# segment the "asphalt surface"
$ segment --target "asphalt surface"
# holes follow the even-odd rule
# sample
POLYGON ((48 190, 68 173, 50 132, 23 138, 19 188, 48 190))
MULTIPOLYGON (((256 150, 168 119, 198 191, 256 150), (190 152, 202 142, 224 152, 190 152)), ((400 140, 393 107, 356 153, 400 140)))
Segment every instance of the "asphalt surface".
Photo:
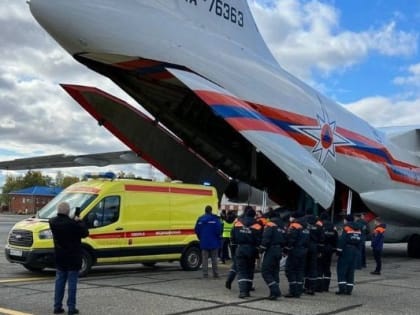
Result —
MULTIPOLYGON (((420 269, 419 260, 407 258, 405 252, 405 244, 387 244, 385 248, 383 270, 381 277, 369 274, 374 265, 371 252, 367 250, 368 260, 368 268, 356 272, 356 284, 352 296, 338 296, 334 294, 337 288, 334 260, 332 285, 329 293, 319 293, 314 296, 303 296, 299 299, 287 299, 283 297, 276 301, 267 300, 268 290, 258 272, 255 277, 256 291, 252 292, 252 297, 244 300, 238 298, 237 282, 229 291, 224 286, 224 279, 229 269, 229 265, 220 265, 221 279, 201 279, 201 272, 186 272, 181 270, 178 263, 163 263, 152 269, 139 265, 110 266, 94 268, 91 274, 79 281, 77 306, 81 314, 93 315, 98 314, 116 315, 143 314, 166 314, 170 315, 195 314, 215 315, 224 314, 252 315, 277 314, 365 314, 420 314, 420 269)), ((54 270, 48 270, 40 274, 33 274, 17 264, 10 264, 1 253, 0 258, 0 314, 17 315, 33 314, 35 315, 52 314, 54 279, 54 270)), ((0 244, 4 247, 8 232, 14 223, 24 217, 0 214, 0 244)), ((282 271, 281 276, 281 288, 283 294, 287 293, 287 281, 282 271)))

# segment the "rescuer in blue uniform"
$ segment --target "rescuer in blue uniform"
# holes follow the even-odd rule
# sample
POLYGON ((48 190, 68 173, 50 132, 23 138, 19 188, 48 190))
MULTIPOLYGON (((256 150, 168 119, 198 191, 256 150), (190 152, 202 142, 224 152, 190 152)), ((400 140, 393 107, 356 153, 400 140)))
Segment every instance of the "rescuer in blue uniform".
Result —
POLYGON ((276 209, 270 212, 269 215, 270 220, 266 222, 263 233, 260 249, 261 253, 264 253, 261 269, 262 276, 269 288, 270 292, 268 299, 275 300, 281 296, 279 284, 280 261, 282 257, 282 248, 285 244, 286 240, 286 233, 283 221, 280 217, 280 211, 276 209))
POLYGON ((337 254, 339 256, 337 264, 337 276, 339 289, 335 294, 341 295, 346 294, 351 296, 354 285, 354 276, 356 261, 360 248, 361 236, 361 232, 353 222, 353 218, 351 215, 347 215, 344 221, 343 231, 338 241, 337 254))
POLYGON ((368 233, 368 227, 367 223, 364 218, 364 213, 360 213, 355 215, 355 224, 357 225, 361 232, 361 236, 360 251, 359 258, 356 263, 356 269, 359 269, 366 268, 366 245, 365 247, 366 240, 368 233))
POLYGON ((324 292, 328 292, 330 284, 331 278, 331 267, 332 255, 337 248, 338 234, 336 229, 332 222, 329 219, 329 215, 326 211, 320 214, 320 220, 322 221, 324 240, 321 257, 320 258, 318 268, 319 272, 318 277, 317 291, 324 292))
POLYGON ((372 236, 371 246, 376 264, 375 270, 370 273, 375 275, 379 275, 381 274, 382 262, 382 258, 381 260, 382 255, 384 240, 384 236, 386 229, 386 224, 382 223, 381 222, 380 218, 376 218, 375 221, 375 227, 372 236))
POLYGON ((305 269, 305 293, 313 296, 316 288, 316 282, 318 278, 318 255, 320 252, 320 248, 323 244, 324 238, 322 227, 322 223, 313 215, 308 215, 306 218, 307 227, 309 231, 309 238, 308 251, 306 256, 305 269))
POLYGON ((284 297, 291 298, 299 298, 303 291, 304 269, 309 237, 309 232, 306 228, 306 225, 302 219, 304 213, 298 211, 290 214, 290 224, 287 231, 287 245, 286 249, 288 256, 286 263, 286 274, 289 284, 289 293, 284 297))
POLYGON ((255 265, 255 261, 258 254, 258 246, 260 245, 262 236, 262 228, 260 224, 258 224, 255 218, 256 212, 252 207, 248 206, 245 209, 245 214, 243 218, 239 218, 234 224, 231 234, 232 243, 237 245, 235 256, 238 274, 239 298, 249 297, 251 289, 252 289, 255 265))

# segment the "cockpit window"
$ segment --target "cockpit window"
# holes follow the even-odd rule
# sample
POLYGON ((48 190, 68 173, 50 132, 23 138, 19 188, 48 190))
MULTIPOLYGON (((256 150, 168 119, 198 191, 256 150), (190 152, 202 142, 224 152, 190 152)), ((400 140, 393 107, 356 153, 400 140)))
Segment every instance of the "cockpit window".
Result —
POLYGON ((108 196, 103 199, 97 203, 95 207, 91 209, 91 210, 85 218, 85 220, 89 228, 95 228, 105 226, 113 223, 118 221, 119 217, 120 209, 120 196, 108 196))

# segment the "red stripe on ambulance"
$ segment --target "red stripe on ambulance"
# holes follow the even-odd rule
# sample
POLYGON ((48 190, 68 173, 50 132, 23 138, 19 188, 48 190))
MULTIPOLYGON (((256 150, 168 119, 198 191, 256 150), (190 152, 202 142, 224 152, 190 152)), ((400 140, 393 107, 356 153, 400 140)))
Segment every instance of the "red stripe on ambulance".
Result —
POLYGON ((192 229, 187 229, 183 230, 166 230, 144 231, 121 232, 112 233, 96 234, 90 234, 89 237, 93 239, 106 239, 125 238, 148 237, 164 236, 173 235, 190 235, 195 234, 194 230, 192 229))
POLYGON ((125 190, 130 191, 150 192, 165 193, 186 194, 188 194, 210 196, 213 194, 212 190, 206 189, 183 188, 173 187, 161 187, 157 186, 135 185, 125 185, 125 190))

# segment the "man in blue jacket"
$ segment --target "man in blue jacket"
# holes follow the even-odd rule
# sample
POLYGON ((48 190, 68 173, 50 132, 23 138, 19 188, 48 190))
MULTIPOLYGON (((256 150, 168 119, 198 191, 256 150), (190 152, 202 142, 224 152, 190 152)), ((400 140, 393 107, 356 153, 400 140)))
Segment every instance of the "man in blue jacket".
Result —
POLYGON ((210 255, 212 263, 213 278, 219 278, 217 262, 218 258, 218 251, 221 246, 222 234, 222 226, 220 218, 212 213, 212 207, 208 205, 205 208, 205 214, 199 217, 196 223, 195 228, 195 232, 200 242, 200 246, 202 254, 202 263, 203 277, 208 279, 208 259, 210 255))
POLYGON ((375 227, 372 236, 371 245, 373 252, 374 258, 376 263, 376 267, 374 271, 371 272, 371 274, 376 275, 380 275, 381 273, 382 261, 381 257, 382 257, 383 246, 384 242, 384 234, 386 230, 386 225, 382 223, 381 222, 380 218, 376 218, 375 221, 375 227))

